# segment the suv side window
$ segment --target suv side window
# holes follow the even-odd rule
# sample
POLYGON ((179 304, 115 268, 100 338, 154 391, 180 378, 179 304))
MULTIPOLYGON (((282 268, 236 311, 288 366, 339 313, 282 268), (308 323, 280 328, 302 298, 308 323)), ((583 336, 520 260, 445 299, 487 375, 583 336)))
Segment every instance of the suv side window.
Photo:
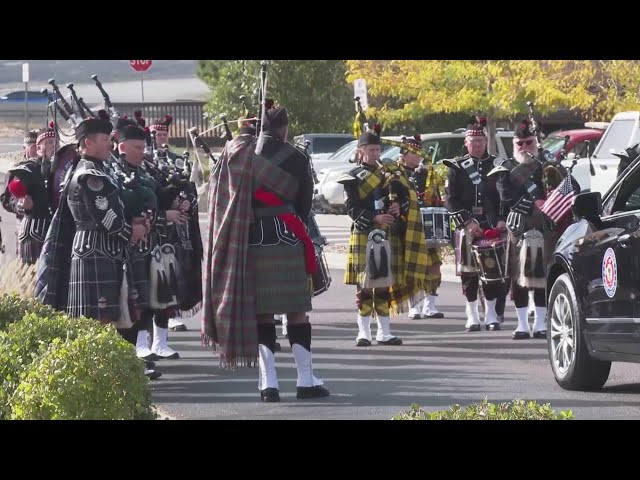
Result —
POLYGON ((462 148, 464 144, 464 138, 453 137, 439 140, 439 144, 434 158, 434 162, 440 161, 444 159, 450 159, 455 158, 461 156, 462 148))
POLYGON ((444 159, 449 159, 461 156, 462 147, 464 142, 464 138, 442 138, 444 139, 428 140, 423 142, 422 147, 424 151, 428 151, 429 148, 434 147, 434 152, 433 161, 438 162, 444 159))
POLYGON ((603 209, 604 215, 608 214, 622 212, 628 212, 640 210, 640 169, 636 168, 629 176, 627 176, 619 186, 613 195, 615 198, 614 203, 613 212, 607 212, 610 202, 607 202, 607 210, 603 209))

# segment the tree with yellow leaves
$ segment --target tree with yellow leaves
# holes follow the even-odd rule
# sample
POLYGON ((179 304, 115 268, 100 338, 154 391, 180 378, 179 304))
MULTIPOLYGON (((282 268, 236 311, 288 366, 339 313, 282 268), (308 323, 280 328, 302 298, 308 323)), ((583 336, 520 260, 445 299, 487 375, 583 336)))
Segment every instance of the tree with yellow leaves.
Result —
POLYGON ((557 60, 349 60, 347 80, 351 82, 358 78, 366 79, 370 96, 374 105, 376 97, 390 99, 375 108, 369 107, 368 115, 376 116, 383 122, 392 125, 396 122, 420 118, 430 113, 455 112, 482 113, 488 116, 489 148, 495 153, 495 131, 497 118, 508 119, 527 111, 526 104, 529 100, 535 104, 536 114, 541 116, 565 108, 581 112, 586 119, 607 119, 620 110, 639 108, 640 62, 635 61, 557 60))

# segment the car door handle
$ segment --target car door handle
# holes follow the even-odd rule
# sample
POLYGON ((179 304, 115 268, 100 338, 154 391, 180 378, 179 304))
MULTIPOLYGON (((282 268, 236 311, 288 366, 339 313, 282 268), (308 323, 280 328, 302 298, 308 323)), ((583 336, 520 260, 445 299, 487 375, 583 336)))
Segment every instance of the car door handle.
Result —
POLYGON ((632 235, 630 234, 625 234, 623 235, 622 235, 617 238, 617 242, 624 248, 627 248, 632 237, 632 235))

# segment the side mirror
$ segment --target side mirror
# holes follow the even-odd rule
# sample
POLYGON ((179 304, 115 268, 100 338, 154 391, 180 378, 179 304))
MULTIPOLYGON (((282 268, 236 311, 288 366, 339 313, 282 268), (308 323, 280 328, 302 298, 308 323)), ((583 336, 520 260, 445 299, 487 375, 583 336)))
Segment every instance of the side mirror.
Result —
POLYGON ((595 223, 599 222, 602 209, 602 197, 600 192, 584 192, 586 193, 581 193, 576 196, 572 209, 574 216, 579 219, 585 219, 595 223))

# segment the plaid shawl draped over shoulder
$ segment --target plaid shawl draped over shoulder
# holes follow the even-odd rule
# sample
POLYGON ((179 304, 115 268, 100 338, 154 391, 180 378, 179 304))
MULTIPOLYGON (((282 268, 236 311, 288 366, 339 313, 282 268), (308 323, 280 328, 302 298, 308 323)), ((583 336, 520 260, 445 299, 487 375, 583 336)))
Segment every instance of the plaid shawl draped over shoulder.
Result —
POLYGON ((204 311, 201 335, 204 345, 212 345, 215 352, 219 354, 221 368, 235 369, 239 366, 256 366, 258 352, 257 325, 255 299, 255 279, 247 264, 249 228, 253 220, 252 199, 255 190, 260 187, 270 190, 287 200, 293 200, 297 194, 298 183, 295 178, 263 157, 255 154, 256 138, 249 136, 240 136, 227 143, 210 176, 208 203, 209 208, 208 223, 209 237, 205 262, 204 311))

